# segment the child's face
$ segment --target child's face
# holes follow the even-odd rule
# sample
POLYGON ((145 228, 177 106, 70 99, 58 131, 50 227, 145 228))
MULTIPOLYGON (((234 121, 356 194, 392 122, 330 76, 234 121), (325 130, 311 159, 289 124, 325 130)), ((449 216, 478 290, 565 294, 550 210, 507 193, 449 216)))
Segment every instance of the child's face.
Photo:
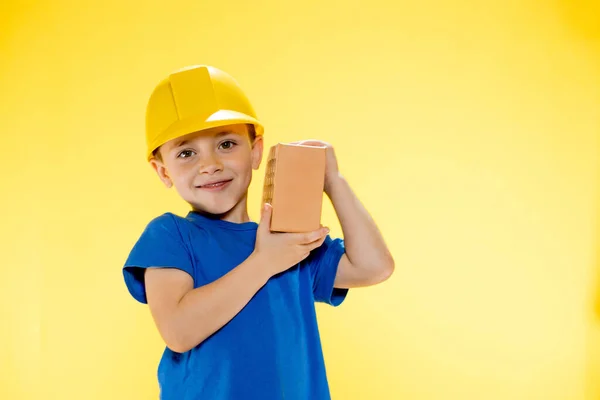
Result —
POLYGON ((247 125, 239 124, 205 130, 174 139, 161 146, 160 151, 162 160, 156 159, 150 161, 163 183, 169 188, 174 186, 181 197, 195 209, 213 214, 223 214, 230 211, 245 198, 252 176, 252 169, 259 169, 263 148, 262 137, 257 137, 252 147, 247 125), (219 183, 215 187, 212 183, 219 183))

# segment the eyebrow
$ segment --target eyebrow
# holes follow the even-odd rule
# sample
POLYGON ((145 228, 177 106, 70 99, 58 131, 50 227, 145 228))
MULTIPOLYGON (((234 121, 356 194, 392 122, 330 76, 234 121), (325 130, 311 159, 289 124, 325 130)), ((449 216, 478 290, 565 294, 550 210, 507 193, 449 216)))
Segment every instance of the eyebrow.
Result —
POLYGON ((240 134, 238 132, 230 131, 221 131, 214 136, 218 138, 220 137, 230 135, 230 134, 237 135, 239 136, 240 134))
POLYGON ((176 142, 176 144, 172 147, 175 149, 181 147, 185 145, 190 142, 187 140, 182 140, 178 142, 176 142))
MULTIPOLYGON (((220 132, 214 135, 217 139, 218 138, 232 134, 240 136, 237 132, 231 131, 220 131, 220 132)), ((177 149, 181 147, 182 147, 190 142, 190 140, 185 139, 175 143, 175 144, 172 149, 177 149)))

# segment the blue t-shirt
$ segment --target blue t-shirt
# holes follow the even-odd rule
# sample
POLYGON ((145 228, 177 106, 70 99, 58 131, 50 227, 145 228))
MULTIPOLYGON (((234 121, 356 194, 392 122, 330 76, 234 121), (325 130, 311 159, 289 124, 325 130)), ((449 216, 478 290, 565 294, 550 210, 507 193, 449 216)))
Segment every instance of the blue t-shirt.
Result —
MULTIPOLYGON (((190 351, 183 353, 172 352, 167 346, 157 368, 161 400, 282 400, 322 400, 330 398, 316 315, 315 302, 321 302, 336 306, 342 303, 349 290, 333 288, 338 263, 345 250, 343 239, 333 239, 328 236, 323 245, 316 249, 304 260, 283 273, 272 277, 237 315, 219 330, 190 351)), ((177 268, 186 272, 193 278, 195 288, 208 284, 218 279, 244 261, 254 250, 258 224, 254 222, 236 223, 215 219, 192 211, 184 218, 168 212, 152 220, 147 226, 131 251, 123 269, 125 282, 131 295, 142 304, 147 302, 144 281, 145 268, 153 266, 177 268)))

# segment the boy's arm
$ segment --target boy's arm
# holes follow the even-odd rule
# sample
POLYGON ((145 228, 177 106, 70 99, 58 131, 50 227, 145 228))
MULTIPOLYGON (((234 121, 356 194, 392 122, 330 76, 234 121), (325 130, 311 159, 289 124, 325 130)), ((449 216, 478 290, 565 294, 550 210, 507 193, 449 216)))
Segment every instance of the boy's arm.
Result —
MULTIPOLYGON (((248 258, 218 280, 194 289, 193 280, 189 273, 177 268, 145 268, 145 289, 147 302, 156 325, 164 341, 171 350, 181 353, 191 350, 222 327, 239 313, 248 303, 256 293, 272 276, 288 269, 309 256, 311 251, 321 246, 327 235, 326 228, 304 233, 272 233, 269 228, 271 219, 272 208, 267 206, 261 216, 254 250, 248 258)), ((178 247, 174 247, 165 252, 174 252, 178 247)), ((154 237, 162 237, 154 233, 154 237)))
POLYGON ((175 352, 182 353, 192 349, 219 329, 239 313, 255 294, 268 280, 269 276, 265 269, 260 265, 261 261, 253 254, 237 267, 219 279, 207 285, 194 289, 192 277, 185 272, 174 268, 148 268, 145 273, 145 281, 148 303, 150 310, 161 336, 169 348, 175 352))
POLYGON ((387 247, 381 234, 372 218, 356 196, 346 180, 339 173, 331 174, 325 185, 325 192, 332 202, 343 231, 346 253, 341 258, 333 287, 342 288, 349 288, 373 285, 381 282, 390 277, 394 270, 394 261, 387 247))

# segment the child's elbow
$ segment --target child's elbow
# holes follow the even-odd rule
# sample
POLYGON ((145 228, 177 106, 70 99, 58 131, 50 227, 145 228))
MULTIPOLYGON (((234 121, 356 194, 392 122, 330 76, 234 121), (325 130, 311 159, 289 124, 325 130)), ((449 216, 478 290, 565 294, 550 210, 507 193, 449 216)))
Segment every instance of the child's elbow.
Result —
POLYGON ((380 268, 379 269, 379 275, 378 280, 380 283, 385 281, 389 279, 391 277, 394 272, 395 268, 395 263, 391 255, 388 255, 385 260, 381 264, 380 268))
POLYGON ((176 342, 166 342, 166 346, 172 351, 176 353, 184 353, 191 350, 192 347, 176 342))
POLYGON ((192 344, 192 343, 181 340, 171 340, 167 342, 165 342, 167 347, 172 351, 176 353, 185 353, 191 350, 198 345, 196 344, 192 344))
POLYGON ((170 335, 163 335, 163 339, 167 347, 172 351, 178 353, 185 353, 191 350, 203 341, 195 342, 190 338, 182 334, 174 334, 170 335))

